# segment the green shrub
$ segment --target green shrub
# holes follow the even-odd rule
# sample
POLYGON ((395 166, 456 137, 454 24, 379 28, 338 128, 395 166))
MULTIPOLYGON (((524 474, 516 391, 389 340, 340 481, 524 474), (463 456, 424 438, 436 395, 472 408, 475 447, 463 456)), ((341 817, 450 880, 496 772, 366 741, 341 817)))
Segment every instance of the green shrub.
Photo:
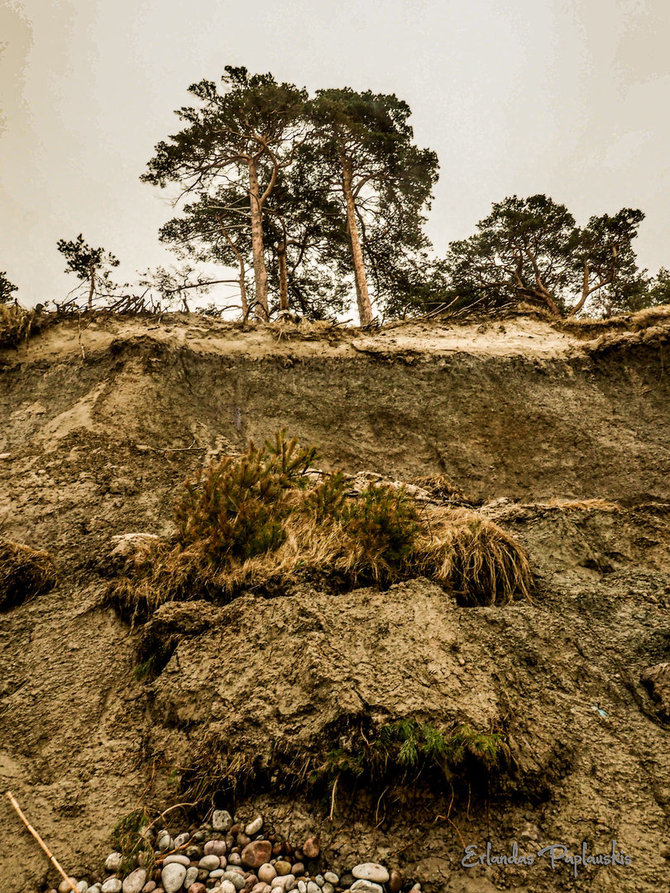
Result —
POLYGON ((335 589, 373 583, 385 586, 422 574, 453 590, 463 604, 504 604, 519 596, 530 598, 533 580, 528 559, 516 540, 491 521, 469 510, 427 506, 421 514, 404 489, 375 483, 356 495, 350 493, 345 476, 340 471, 316 482, 308 471, 317 454, 313 448, 301 448, 281 432, 259 449, 252 444, 243 455, 212 462, 193 479, 187 481, 176 505, 177 536, 174 542, 157 541, 126 565, 126 576, 114 582, 108 600, 130 621, 146 619, 162 602, 203 598, 226 603, 244 589, 252 588, 269 596, 286 590, 286 580, 328 583, 335 589))
POLYGON ((390 567, 399 569, 411 554, 419 528, 416 506, 406 496, 404 491, 382 485, 371 485, 362 492, 358 498, 344 507, 341 514, 342 525, 346 533, 361 546, 364 554, 372 566, 382 558, 390 567))
POLYGON ((301 485, 307 469, 316 457, 316 450, 299 448, 295 439, 288 442, 281 431, 260 450, 251 444, 245 454, 235 458, 227 457, 213 462, 193 480, 188 480, 185 485, 185 492, 175 507, 179 543, 183 548, 199 542, 206 557, 216 564, 230 558, 245 560, 277 549, 285 539, 284 521, 290 510, 290 493, 301 485))

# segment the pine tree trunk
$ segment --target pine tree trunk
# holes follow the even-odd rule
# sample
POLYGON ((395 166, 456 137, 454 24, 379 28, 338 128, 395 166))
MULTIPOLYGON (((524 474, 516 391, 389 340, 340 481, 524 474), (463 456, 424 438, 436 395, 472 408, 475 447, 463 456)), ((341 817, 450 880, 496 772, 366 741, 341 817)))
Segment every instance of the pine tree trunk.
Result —
POLYGON ((249 163, 249 185, 252 245, 255 287, 255 316, 261 320, 269 320, 267 272, 265 261, 262 226, 262 210, 261 206, 256 162, 252 159, 249 163))
POLYGON ((280 297, 280 310, 285 311, 289 311, 289 302, 286 257, 286 245, 284 241, 279 241, 277 248, 279 275, 280 297))
POLYGON ((372 312, 367 283, 363 256, 355 213, 355 206, 352 188, 352 179, 351 166, 347 158, 342 154, 341 159, 343 174, 343 190, 346 202, 347 216, 347 230, 349 235, 355 281, 360 326, 370 325, 372 321, 372 312))
POLYGON ((95 269, 93 264, 89 264, 89 273, 90 285, 88 301, 88 309, 90 313, 93 308, 93 298, 95 290, 95 269))

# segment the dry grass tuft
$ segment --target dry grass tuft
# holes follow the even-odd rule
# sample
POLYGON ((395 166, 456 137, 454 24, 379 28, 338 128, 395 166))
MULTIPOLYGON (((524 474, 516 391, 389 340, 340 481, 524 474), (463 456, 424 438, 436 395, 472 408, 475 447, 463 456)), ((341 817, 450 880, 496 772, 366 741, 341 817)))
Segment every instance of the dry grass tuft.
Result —
POLYGON ((0 304, 0 348, 15 348, 24 343, 33 335, 38 333, 42 327, 42 316, 33 310, 26 309, 16 304, 0 304))
POLYGON ((533 587, 533 575, 527 556, 517 540, 495 523, 470 510, 434 510, 429 518, 425 533, 416 546, 416 569, 454 590, 463 603, 471 605, 496 605, 507 604, 518 597, 530 600, 533 587))
POLYGON ((49 553, 0 538, 0 610, 5 611, 22 604, 26 599, 42 594, 50 590, 55 583, 55 572, 53 560, 49 553))
POLYGON ((315 454, 280 436, 260 450, 251 445, 244 455, 211 463, 195 480, 187 481, 176 508, 178 531, 176 542, 144 545, 122 578, 114 583, 109 599, 128 621, 146 620, 163 602, 203 599, 226 603, 243 591, 254 590, 268 596, 285 592, 288 586, 300 581, 320 581, 338 590, 372 584, 383 586, 421 575, 433 579, 455 592, 463 604, 500 605, 519 597, 530 598, 533 580, 528 560, 520 544, 493 522, 463 508, 431 507, 422 512, 403 489, 374 483, 353 497, 341 473, 315 483, 308 471, 315 454))

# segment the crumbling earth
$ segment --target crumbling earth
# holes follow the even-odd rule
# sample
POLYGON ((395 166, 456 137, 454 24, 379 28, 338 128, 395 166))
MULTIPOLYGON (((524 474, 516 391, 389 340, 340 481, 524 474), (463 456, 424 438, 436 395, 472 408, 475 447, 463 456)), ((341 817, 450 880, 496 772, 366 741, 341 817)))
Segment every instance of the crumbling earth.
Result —
MULTIPOLYGON (((99 876, 115 823, 142 801, 166 807, 176 795, 172 783, 209 735, 268 767, 268 784, 232 805, 250 816, 260 811, 285 836, 318 834, 327 863, 336 868, 370 860, 396 866, 426 891, 658 891, 670 887, 670 758, 666 667, 670 658, 670 390, 667 374, 670 317, 660 312, 607 326, 557 328, 541 318, 527 317, 450 328, 419 322, 370 334, 324 326, 240 327, 199 318, 109 319, 55 325, 20 350, 0 353, 0 536, 52 552, 59 572, 55 589, 0 616, 0 786, 13 792, 69 873, 99 876), (367 470, 408 481, 440 472, 526 545, 538 577, 534 603, 467 609, 428 579, 338 594, 304 587, 268 601, 251 591, 227 606, 199 602, 161 607, 145 629, 127 627, 105 603, 113 536, 128 533, 171 534, 174 489, 205 458, 269 435, 280 426, 320 448, 324 467, 367 470), (438 724, 505 725, 517 768, 487 799, 450 805, 449 793, 419 784, 371 798, 344 791, 331 803, 283 790, 281 772, 317 742, 363 718, 384 721, 407 717, 438 724), (533 865, 460 866, 467 844, 483 852, 489 839, 492 854, 533 853, 556 841, 573 851, 608 852, 612 841, 631 858, 631 866, 573 868, 538 858, 533 865), (147 641, 170 641, 168 659, 157 678, 136 678, 138 656, 147 641)), ((50 889, 54 873, 2 798, 7 845, 0 869, 0 890, 13 893, 50 889)))

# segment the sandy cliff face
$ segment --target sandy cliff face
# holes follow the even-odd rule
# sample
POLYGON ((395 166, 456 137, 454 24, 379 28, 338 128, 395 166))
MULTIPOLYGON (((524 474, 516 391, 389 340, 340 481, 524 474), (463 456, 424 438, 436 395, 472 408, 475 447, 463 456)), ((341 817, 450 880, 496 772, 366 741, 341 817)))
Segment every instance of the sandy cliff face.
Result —
MULTIPOLYGON (((434 724, 505 722, 519 771, 488 804, 454 812, 453 823, 440 820, 449 804, 428 791, 366 811, 343 800, 332 822, 320 804, 263 791, 238 809, 260 805, 278 827, 318 831, 332 862, 384 858, 423 882, 425 890, 572 889, 571 872, 543 866, 461 871, 462 840, 506 852, 514 838, 535 849, 559 839, 577 850, 585 837, 600 852, 615 838, 634 861, 632 869, 592 869, 579 876, 580 889, 657 892, 669 885, 670 738, 662 708, 640 681, 646 669, 670 660, 670 317, 662 311, 607 327, 556 327, 532 317, 451 328, 419 322, 368 334, 319 326, 239 327, 200 319, 96 320, 88 326, 59 324, 19 351, 0 354, 0 535, 53 551, 60 579, 53 592, 0 616, 0 787, 12 789, 70 871, 99 871, 113 825, 141 799, 154 773, 149 796, 167 803, 169 775, 210 735, 278 769, 333 729, 364 718, 416 717, 434 724), (382 593, 369 589, 336 595, 314 589, 266 600, 250 593, 227 607, 199 603, 164 607, 145 630, 130 630, 103 602, 106 582, 100 564, 114 535, 134 531, 169 534, 175 488, 205 457, 262 439, 281 426, 320 449, 324 466, 371 471, 404 481, 437 471, 484 504, 480 510, 516 534, 528 548, 539 583, 535 604, 466 609, 428 580, 410 581, 382 593), (140 641, 148 635, 170 641, 169 660, 155 681, 137 680, 133 673, 140 641)), ((0 809, 10 842, 0 866, 0 890, 15 893, 39 890, 50 876, 47 863, 5 804, 0 809)))

